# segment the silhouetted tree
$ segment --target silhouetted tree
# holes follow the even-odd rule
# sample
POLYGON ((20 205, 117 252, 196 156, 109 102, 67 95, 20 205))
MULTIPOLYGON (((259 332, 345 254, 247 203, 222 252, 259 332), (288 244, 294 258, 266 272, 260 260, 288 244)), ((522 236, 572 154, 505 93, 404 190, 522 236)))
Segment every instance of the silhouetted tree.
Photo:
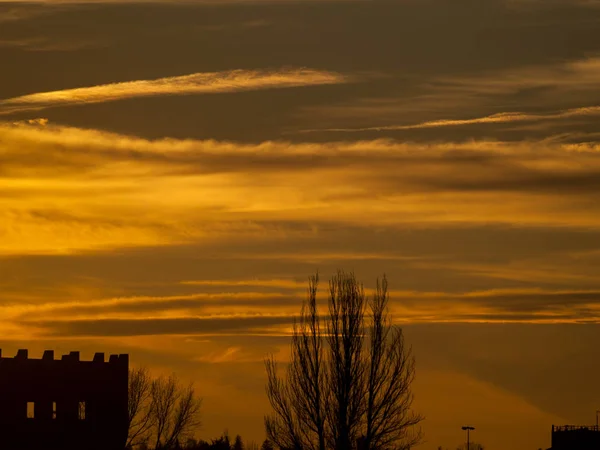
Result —
MULTIPOLYGON (((240 435, 237 434, 232 444, 226 429, 221 436, 215 439, 212 439, 210 443, 203 440, 196 440, 192 438, 188 438, 184 447, 185 450, 241 450, 245 449, 250 450, 259 450, 258 444, 254 441, 249 441, 245 446, 243 439, 240 435)), ((266 441, 263 444, 262 450, 274 450, 272 445, 266 441)))
POLYGON ((213 439, 212 441, 211 448, 213 450, 231 450, 231 446, 229 436, 227 431, 225 431, 222 436, 217 439, 213 439))
POLYGON ((325 449, 326 404, 326 386, 323 351, 323 340, 316 302, 318 276, 309 277, 308 300, 303 304, 299 320, 295 322, 292 340, 292 360, 289 367, 287 383, 277 376, 277 363, 272 355, 266 362, 268 377, 267 393, 274 412, 273 416, 264 418, 269 444, 273 443, 280 448, 301 449, 306 447, 306 443, 314 444, 312 448, 325 449))
POLYGON ((168 377, 151 378, 146 368, 131 369, 129 376, 129 400, 128 411, 129 429, 127 446, 148 449, 148 444, 152 441, 153 449, 170 450, 180 446, 200 424, 199 418, 201 401, 196 395, 193 385, 184 386, 180 383, 175 375, 168 377))
POLYGON ((261 450, 274 450, 274 447, 270 440, 266 439, 267 440, 264 440, 261 446, 261 450))
POLYGON ((371 318, 367 384, 366 431, 364 437, 365 449, 386 449, 402 443, 404 447, 412 447, 421 440, 421 432, 414 432, 414 428, 423 418, 411 410, 413 397, 410 389, 415 375, 415 363, 411 348, 406 348, 402 329, 393 325, 386 306, 389 302, 387 280, 385 275, 382 280, 377 282, 376 291, 370 304, 371 318))
POLYGON ((244 447, 243 441, 240 435, 236 435, 233 446, 232 445, 232 450, 244 450, 245 446, 244 447))
POLYGON ((276 360, 272 356, 265 361, 268 376, 267 393, 274 413, 264 418, 268 439, 281 449, 305 450, 405 449, 419 442, 422 434, 413 430, 423 418, 411 411, 412 401, 411 386, 414 376, 414 359, 411 349, 406 347, 401 329, 393 327, 387 311, 388 296, 386 278, 379 282, 372 301, 367 302, 362 285, 358 283, 354 275, 339 271, 329 284, 328 318, 325 327, 321 326, 316 299, 318 276, 309 278, 308 294, 299 318, 294 324, 291 348, 291 361, 285 378, 278 377, 276 360), (368 323, 363 315, 368 307, 369 313, 368 323))
POLYGON ((329 345, 329 370, 327 375, 328 401, 327 415, 332 440, 331 447, 337 450, 344 450, 351 449, 360 436, 361 416, 364 412, 365 376, 367 367, 363 360, 364 318, 365 300, 364 290, 352 275, 349 276, 339 272, 329 283, 330 294, 329 299, 329 319, 327 323, 327 341, 329 345))
POLYGON ((178 440, 188 437, 189 433, 200 424, 199 416, 201 403, 201 399, 196 397, 193 383, 183 387, 174 374, 168 377, 162 376, 152 381, 150 413, 153 425, 152 430, 156 449, 171 449, 178 440))
POLYGON ((470 442, 469 445, 468 449, 467 447, 467 443, 464 443, 459 446, 458 446, 456 450, 484 450, 484 446, 478 443, 474 442, 470 442))
POLYGON ((193 450, 208 450, 212 449, 212 448, 211 444, 206 441, 202 440, 199 440, 196 445, 195 449, 193 450))
POLYGON ((152 425, 150 410, 151 390, 152 381, 149 372, 147 368, 134 368, 129 371, 128 406, 128 434, 127 447, 131 447, 138 446, 147 441, 149 432, 152 425))
POLYGON ((192 450, 197 448, 199 444, 199 441, 191 437, 187 439, 185 447, 187 449, 192 450))

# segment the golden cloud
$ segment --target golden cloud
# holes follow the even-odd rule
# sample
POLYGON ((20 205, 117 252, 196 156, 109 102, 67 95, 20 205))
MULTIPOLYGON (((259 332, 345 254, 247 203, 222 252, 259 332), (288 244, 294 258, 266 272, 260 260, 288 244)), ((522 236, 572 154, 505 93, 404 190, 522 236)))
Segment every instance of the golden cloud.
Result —
POLYGON ((559 120, 600 116, 599 98, 596 93, 600 90, 600 57, 590 57, 556 64, 533 65, 465 76, 435 77, 415 85, 415 95, 401 98, 359 98, 347 104, 313 107, 305 109, 305 114, 325 116, 330 121, 332 117, 341 120, 364 121, 365 117, 384 121, 382 125, 376 126, 336 127, 301 130, 300 133, 326 132, 363 132, 400 131, 476 125, 505 124, 525 122, 554 123, 559 120), (498 110, 497 104, 510 104, 515 102, 518 97, 519 109, 530 108, 530 112, 498 110), (465 111, 474 111, 474 117, 464 118, 465 111), (427 120, 433 113, 445 119, 427 120), (414 115, 424 117, 415 123, 414 115), (528 95, 520 95, 524 92, 533 92, 528 95), (397 122, 390 124, 395 116, 397 122), (574 105, 568 109, 564 105, 574 105))
POLYGON ((66 253, 81 251, 108 251, 115 248, 178 244, 267 235, 281 240, 292 234, 311 231, 289 227, 287 223, 392 226, 500 224, 542 226, 598 227, 600 223, 600 210, 596 207, 600 176, 600 148, 594 144, 562 144, 550 141, 509 143, 484 141, 456 143, 420 144, 381 140, 371 141, 314 143, 265 142, 257 144, 171 139, 150 140, 94 130, 22 123, 0 125, 0 154, 3 158, 0 205, 0 217, 5 237, 0 244, 1 254, 66 253))
POLYGON ((237 70, 222 72, 199 73, 148 80, 139 80, 106 84, 94 86, 30 94, 0 101, 0 115, 31 110, 39 110, 59 106, 107 102, 138 97, 169 95, 183 95, 232 92, 343 83, 348 79, 341 74, 308 69, 283 69, 278 71, 250 70, 237 70))
POLYGON ((353 132, 376 131, 387 131, 404 130, 458 126, 474 125, 481 124, 493 124, 519 122, 549 120, 555 120, 580 116, 600 115, 600 106, 574 108, 554 113, 544 114, 530 114, 519 112, 504 112, 486 116, 469 119, 447 119, 428 121, 410 125, 394 125, 373 127, 355 128, 342 128, 306 130, 305 132, 327 131, 332 132, 353 132))
MULTIPOLYGON (((1 306, 0 311, 5 319, 4 327, 23 336, 42 338, 57 336, 83 337, 87 336, 104 337, 166 335, 211 336, 278 336, 290 334, 293 322, 305 293, 224 292, 216 294, 198 293, 186 296, 132 297, 32 305, 1 306)), ((398 324, 413 323, 494 323, 598 323, 600 319, 600 290, 552 290, 538 289, 501 289, 457 293, 447 292, 390 291, 392 314, 398 324)), ((326 314, 326 293, 322 288, 319 294, 321 313, 326 314)), ((232 288, 237 287, 233 279, 232 288)))

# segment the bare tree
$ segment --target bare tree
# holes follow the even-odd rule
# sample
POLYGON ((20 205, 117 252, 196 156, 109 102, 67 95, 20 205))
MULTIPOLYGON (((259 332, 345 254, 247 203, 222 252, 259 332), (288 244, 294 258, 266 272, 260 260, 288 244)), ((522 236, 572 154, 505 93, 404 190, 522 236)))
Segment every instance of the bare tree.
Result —
POLYGON ((307 443, 302 443, 300 419, 295 410, 299 409, 298 405, 291 401, 293 388, 277 375, 277 363, 273 356, 265 361, 268 378, 268 383, 266 388, 269 399, 274 412, 272 416, 265 417, 265 426, 268 439, 281 449, 289 449, 300 450, 308 447, 307 443))
POLYGON ((267 433, 272 442, 280 448, 297 449, 325 450, 326 446, 325 441, 326 437, 325 422, 326 418, 324 390, 325 383, 323 361, 323 342, 316 302, 318 275, 309 278, 308 298, 303 306, 299 320, 295 321, 292 342, 292 360, 287 372, 287 383, 277 376, 277 364, 272 356, 266 362, 268 377, 267 391, 275 414, 265 418, 267 433))
POLYGON ((417 444, 422 438, 420 431, 415 432, 415 427, 423 418, 411 410, 413 398, 410 388, 415 375, 415 363, 411 348, 406 348, 402 329, 393 326, 387 310, 388 299, 387 280, 385 275, 380 283, 378 279, 375 295, 370 303, 371 320, 370 333, 370 353, 368 363, 367 401, 366 416, 366 430, 363 449, 376 449, 396 447, 400 441, 403 448, 409 448, 417 444))
POLYGON ((318 450, 325 450, 325 405, 324 390, 325 382, 323 366, 323 341, 321 334, 320 322, 316 304, 316 297, 318 282, 318 274, 309 279, 308 302, 303 307, 300 319, 295 325, 295 331, 292 338, 292 345, 298 357, 293 359, 289 373, 294 382, 290 384, 294 396, 297 400, 296 405, 296 411, 300 421, 305 442, 316 442, 318 450))
POLYGON ((201 400, 195 396, 194 386, 191 384, 186 387, 182 386, 174 374, 168 377, 162 376, 152 381, 151 392, 152 399, 150 407, 150 414, 153 425, 152 430, 156 449, 170 449, 183 439, 188 437, 195 427, 200 425, 199 417, 201 400))
POLYGON ((261 446, 261 449, 259 450, 274 450, 274 446, 273 446, 272 442, 267 439, 265 440, 264 440, 261 446))
POLYGON ((331 432, 331 447, 337 450, 349 450, 360 436, 361 417, 364 411, 364 365, 362 359, 362 353, 364 333, 364 321, 365 297, 363 287, 358 283, 353 274, 346 274, 339 272, 329 283, 329 320, 327 324, 327 341, 329 345, 328 397, 328 404, 329 424, 331 432))
POLYGON ((240 435, 236 435, 234 442, 234 443, 231 448, 233 450, 244 450, 245 448, 242 438, 240 435))
POLYGON ((129 379, 129 394, 128 415, 129 427, 127 448, 147 447, 152 440, 154 450, 172 449, 192 435, 194 429, 201 424, 199 419, 201 400, 196 396, 193 384, 184 387, 174 374, 169 377, 162 376, 153 380, 145 367, 130 370, 129 379))
POLYGON ((339 271, 329 284, 328 317, 325 327, 321 327, 316 299, 318 276, 310 277, 309 282, 308 297, 303 306, 299 320, 295 322, 291 348, 291 361, 284 379, 278 375, 276 361, 272 355, 266 361, 268 380, 266 390, 274 413, 264 419, 268 439, 281 449, 308 450, 349 450, 357 448, 372 450, 406 449, 420 441, 420 432, 412 430, 423 418, 411 411, 412 403, 411 384, 414 378, 414 359, 411 349, 406 347, 401 330, 393 326, 387 311, 387 280, 378 281, 373 301, 367 302, 362 285, 358 283, 354 275, 339 271), (369 320, 364 319, 368 305, 369 320))
POLYGON ((129 371, 128 408, 128 438, 126 447, 129 448, 137 446, 147 441, 150 430, 152 426, 152 419, 150 406, 151 400, 151 389, 152 381, 149 372, 147 368, 134 368, 129 371))

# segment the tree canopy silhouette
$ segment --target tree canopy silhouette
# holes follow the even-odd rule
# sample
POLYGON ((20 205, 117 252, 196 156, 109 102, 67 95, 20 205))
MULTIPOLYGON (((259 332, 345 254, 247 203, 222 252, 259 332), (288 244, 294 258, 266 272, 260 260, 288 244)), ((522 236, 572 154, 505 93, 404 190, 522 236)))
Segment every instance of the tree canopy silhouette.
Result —
POLYGON ((421 432, 415 428, 423 418, 412 411, 411 385, 414 378, 415 364, 411 348, 406 346, 402 330, 393 325, 388 310, 387 278, 377 281, 377 287, 372 300, 368 301, 363 288, 352 274, 339 271, 329 282, 328 311, 327 319, 322 323, 317 302, 318 275, 309 278, 307 299, 303 304, 299 318, 295 321, 291 343, 291 361, 284 377, 279 377, 276 359, 271 355, 265 362, 268 376, 266 390, 273 412, 264 419, 268 439, 281 449, 306 450, 369 450, 406 449, 421 441, 421 432))
POLYGON ((470 442, 468 446, 467 447, 467 443, 464 443, 459 446, 458 446, 456 450, 484 450, 484 446, 482 444, 474 442, 470 442))
POLYGON ((179 447, 181 442, 190 436, 200 424, 199 414, 200 414, 201 399, 197 397, 193 384, 183 386, 174 374, 168 377, 163 376, 153 379, 146 368, 130 369, 129 378, 129 430, 127 448, 140 447, 167 450, 179 447))

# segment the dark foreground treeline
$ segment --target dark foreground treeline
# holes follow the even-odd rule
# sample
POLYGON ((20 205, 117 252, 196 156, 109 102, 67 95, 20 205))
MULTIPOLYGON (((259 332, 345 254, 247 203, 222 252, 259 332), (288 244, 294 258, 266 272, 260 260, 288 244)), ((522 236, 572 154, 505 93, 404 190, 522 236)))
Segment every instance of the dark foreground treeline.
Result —
MULTIPOLYGON (((267 440, 264 441, 260 447, 256 442, 252 441, 245 443, 240 435, 237 435, 232 442, 227 433, 224 433, 223 435, 209 442, 202 439, 198 440, 190 438, 183 444, 178 441, 173 444, 173 449, 182 450, 274 450, 273 445, 267 440)), ((137 447, 140 450, 149 450, 150 447, 146 444, 143 443, 137 447)))

